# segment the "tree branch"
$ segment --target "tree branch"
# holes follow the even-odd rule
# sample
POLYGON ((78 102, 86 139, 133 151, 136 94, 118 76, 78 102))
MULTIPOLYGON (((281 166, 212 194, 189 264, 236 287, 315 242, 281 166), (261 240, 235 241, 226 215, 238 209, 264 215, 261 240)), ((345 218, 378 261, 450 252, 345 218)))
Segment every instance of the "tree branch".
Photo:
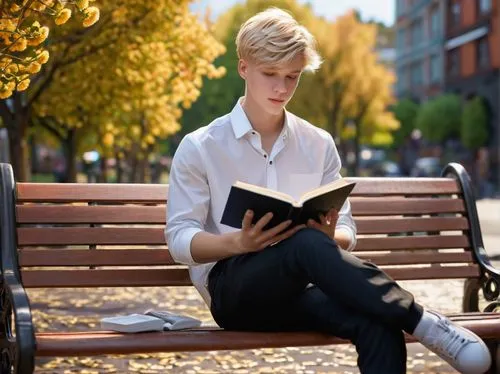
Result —
POLYGON ((36 119, 39 125, 40 125, 47 130, 62 142, 65 138, 64 134, 62 134, 62 131, 58 130, 55 124, 57 121, 52 117, 37 117, 36 119))

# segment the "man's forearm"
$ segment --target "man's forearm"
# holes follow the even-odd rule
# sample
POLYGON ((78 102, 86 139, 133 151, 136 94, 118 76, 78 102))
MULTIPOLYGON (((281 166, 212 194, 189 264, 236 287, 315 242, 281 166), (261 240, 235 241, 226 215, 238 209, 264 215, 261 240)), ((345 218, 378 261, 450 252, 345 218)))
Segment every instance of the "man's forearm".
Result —
POLYGON ((194 236, 191 242, 191 254, 193 259, 198 263, 204 263, 215 262, 219 260, 239 254, 236 244, 235 237, 235 233, 230 233, 217 235, 202 231, 194 235, 194 236))

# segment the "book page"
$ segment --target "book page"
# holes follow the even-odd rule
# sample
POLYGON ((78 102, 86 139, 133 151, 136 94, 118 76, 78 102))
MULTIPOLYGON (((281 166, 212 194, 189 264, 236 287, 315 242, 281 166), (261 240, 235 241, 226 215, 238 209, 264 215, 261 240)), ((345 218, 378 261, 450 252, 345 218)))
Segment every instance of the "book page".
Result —
POLYGON ((295 205, 297 203, 292 196, 285 193, 259 186, 246 183, 245 182, 237 181, 234 185, 235 187, 254 192, 263 195, 267 196, 290 203, 295 205))
POLYGON ((313 198, 321 195, 327 192, 329 192, 338 189, 347 185, 351 184, 351 182, 346 181, 346 180, 342 178, 322 186, 318 188, 308 192, 302 195, 299 201, 300 204, 302 204, 306 201, 313 198))

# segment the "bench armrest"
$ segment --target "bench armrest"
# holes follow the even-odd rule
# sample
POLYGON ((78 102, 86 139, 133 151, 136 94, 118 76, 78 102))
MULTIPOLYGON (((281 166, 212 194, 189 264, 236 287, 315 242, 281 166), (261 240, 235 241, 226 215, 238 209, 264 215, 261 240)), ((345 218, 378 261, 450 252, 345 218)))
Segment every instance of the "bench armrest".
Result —
POLYGON ((467 218, 469 222, 470 231, 469 235, 475 258, 485 276, 495 282, 497 286, 500 286, 500 271, 493 266, 488 255, 485 251, 476 204, 476 200, 473 191, 470 178, 464 167, 457 163, 450 163, 442 170, 442 177, 454 177, 458 181, 461 188, 467 212, 467 218))
POLYGON ((29 300, 21 281, 18 261, 15 206, 16 196, 16 188, 12 169, 9 164, 0 163, 0 244, 1 256, 0 260, 1 282, 0 307, 1 318, 0 323, 0 344, 8 353, 9 357, 1 356, 4 366, 7 359, 15 369, 15 373, 32 373, 34 369, 34 362, 36 347, 36 343, 29 300), (15 329, 15 336, 13 336, 11 322, 13 314, 15 329))

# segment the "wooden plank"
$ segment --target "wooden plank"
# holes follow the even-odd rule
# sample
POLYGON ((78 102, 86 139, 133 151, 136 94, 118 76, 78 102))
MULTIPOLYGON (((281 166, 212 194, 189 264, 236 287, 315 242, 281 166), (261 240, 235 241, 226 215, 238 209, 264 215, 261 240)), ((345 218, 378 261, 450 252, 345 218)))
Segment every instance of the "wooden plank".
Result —
MULTIPOLYGON (((128 354, 139 353, 232 350, 302 346, 314 346, 338 344, 348 344, 348 341, 317 332, 248 332, 230 331, 217 328, 205 327, 199 329, 163 332, 151 332, 132 334, 126 334, 102 331, 82 332, 45 332, 36 334, 37 356, 89 356, 105 354, 128 354)), ((451 320, 472 331, 484 339, 497 339, 500 334, 500 316, 496 313, 482 313, 479 317, 475 315, 449 315, 451 320)), ((415 342, 415 338, 405 333, 406 343, 415 342)))
POLYGON ((16 209, 17 211, 17 222, 21 224, 31 224, 35 223, 44 224, 146 224, 165 224, 166 220, 166 205, 148 206, 88 206, 62 205, 18 205, 16 209))
POLYGON ((82 270, 22 270, 23 285, 28 288, 34 288, 99 287, 140 287, 163 286, 188 286, 192 285, 189 276, 188 270, 184 268, 180 269, 169 269, 104 269, 82 270))
MULTIPOLYGON (((55 183, 17 183, 17 197, 19 202, 131 202, 154 203, 165 203, 169 185, 151 184, 94 184, 72 183, 63 184, 55 183)), ((353 191, 353 196, 394 195, 419 195, 452 194, 460 193, 459 187, 453 178, 377 178, 367 177, 361 178, 345 178, 358 183, 353 191)))
MULTIPOLYGON (((137 287, 166 286, 189 286, 191 283, 187 269, 96 269, 92 270, 22 270, 23 285, 28 288, 67 287, 120 287, 124 286, 137 287)), ((396 280, 443 279, 479 277, 480 271, 478 265, 463 265, 444 267, 440 266, 424 267, 413 267, 391 268, 386 269, 387 273, 396 280)))
MULTIPOLYGON (((163 227, 149 227, 145 228, 131 227, 41 227, 37 228, 31 227, 22 227, 17 229, 18 235, 18 242, 20 246, 39 245, 95 245, 100 244, 107 245, 132 244, 156 245, 165 243, 163 227)), ((468 230, 468 220, 463 217, 432 217, 422 218, 418 217, 402 218, 397 217, 380 219, 375 218, 369 219, 356 219, 359 234, 375 234, 455 230, 468 230)))
POLYGON ((389 237, 372 237, 358 238, 355 251, 402 250, 433 249, 464 248, 471 248, 469 238, 465 235, 436 235, 422 236, 389 237))
MULTIPOLYGON (((117 250, 92 250, 70 249, 21 249, 19 252, 19 262, 21 267, 66 266, 147 266, 174 265, 175 263, 168 250, 135 249, 117 250)), ((365 260, 369 260, 379 265, 396 265, 442 263, 467 263, 473 261, 472 252, 440 253, 436 251, 420 251, 418 252, 402 252, 357 254, 358 257, 365 260)))
POLYGON ((463 200, 455 198, 404 198, 400 197, 396 198, 383 196, 383 197, 360 198, 356 197, 350 198, 352 212, 354 216, 373 216, 396 215, 409 215, 413 214, 417 215, 443 213, 461 213, 465 212, 465 208, 463 200))
POLYGON ((456 180, 452 178, 397 178, 375 177, 353 177, 346 179, 357 183, 352 193, 352 196, 396 195, 415 195, 419 196, 426 195, 439 195, 460 194, 461 192, 456 180))
POLYGON ((458 230, 466 230, 469 228, 468 221, 465 217, 428 217, 424 218, 418 217, 411 217, 409 218, 387 218, 379 219, 375 218, 369 219, 356 219, 357 230, 358 234, 386 234, 393 233, 416 232, 458 230))
POLYGON ((471 252, 442 253, 434 251, 421 251, 416 253, 408 252, 376 253, 368 254, 358 254, 357 256, 362 259, 372 262, 380 266, 385 265, 389 265, 393 266, 398 265, 415 265, 434 264, 457 263, 469 263, 473 262, 473 256, 471 252))
POLYGON ((168 192, 168 185, 164 184, 123 184, 101 183, 92 184, 80 183, 17 183, 17 202, 98 202, 102 203, 107 202, 134 203, 165 203, 168 192))
MULTIPOLYGON (((21 224, 39 223, 44 224, 52 223, 57 224, 120 224, 135 223, 166 224, 166 205, 148 206, 114 205, 110 206, 86 206, 64 205, 17 205, 17 221, 21 224)), ((435 198, 388 198, 384 197, 366 198, 355 198, 351 199, 353 215, 358 216, 373 216, 398 215, 448 213, 462 213, 466 210, 462 199, 443 198, 439 199, 435 198)))
POLYGON ((99 244, 106 245, 117 245, 122 244, 127 245, 158 245, 165 244, 164 229, 160 227, 156 228, 116 227, 69 227, 29 228, 23 227, 17 229, 19 246, 25 246, 36 245, 40 246, 49 245, 95 245, 99 244))
POLYGON ((174 265, 175 263, 167 249, 123 249, 111 250, 67 249, 26 249, 19 249, 19 262, 21 267, 46 266, 121 266, 174 265))

